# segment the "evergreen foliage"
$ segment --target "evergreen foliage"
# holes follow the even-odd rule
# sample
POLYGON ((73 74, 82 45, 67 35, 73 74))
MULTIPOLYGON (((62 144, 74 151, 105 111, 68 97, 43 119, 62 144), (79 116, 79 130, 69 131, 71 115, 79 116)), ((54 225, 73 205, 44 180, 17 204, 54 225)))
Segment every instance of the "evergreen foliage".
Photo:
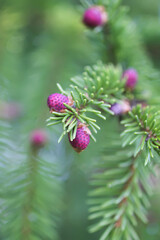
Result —
MULTIPOLYGON (((71 80, 74 84, 70 92, 65 92, 58 83, 61 93, 72 96, 75 104, 73 107, 63 104, 68 108, 62 113, 51 112, 54 116, 49 119, 49 125, 53 125, 59 123, 63 123, 63 132, 59 140, 69 131, 71 135, 71 141, 76 137, 77 125, 78 120, 86 124, 96 132, 99 127, 94 118, 89 118, 86 113, 91 112, 105 119, 100 111, 94 110, 96 109, 110 113, 109 107, 118 100, 127 98, 131 102, 135 101, 135 105, 129 113, 121 123, 124 124, 124 129, 121 135, 122 139, 118 138, 119 132, 113 141, 111 141, 112 137, 106 142, 107 146, 104 152, 104 156, 98 164, 98 171, 91 182, 95 189, 90 192, 90 198, 89 202, 91 205, 89 219, 95 220, 95 224, 89 228, 90 232, 95 232, 102 229, 105 229, 99 239, 102 240, 112 239, 116 240, 125 239, 138 240, 139 238, 136 232, 137 218, 147 224, 147 209, 149 206, 148 196, 150 192, 147 184, 149 173, 153 171, 153 166, 157 161, 150 162, 155 155, 159 154, 159 110, 155 107, 146 107, 141 104, 137 105, 136 100, 140 97, 141 101, 146 99, 142 89, 151 90, 151 81, 156 83, 159 76, 159 72, 156 73, 151 63, 144 50, 142 41, 134 23, 130 19, 127 14, 127 8, 121 5, 121 0, 105 2, 99 1, 89 4, 102 4, 106 6, 106 10, 110 21, 95 34, 101 34, 105 48, 104 54, 102 58, 108 63, 119 64, 124 68, 131 66, 135 67, 140 72, 139 76, 140 80, 139 89, 133 93, 124 89, 124 82, 122 79, 122 68, 111 66, 113 65, 98 64, 92 67, 87 67, 83 75, 71 80), (145 79, 145 84, 141 86, 141 81, 145 79), (99 219, 97 223, 95 219, 99 219)), ((147 102, 153 101, 156 102, 158 98, 154 98, 147 102)), ((114 133, 112 128, 110 135, 114 133)))
MULTIPOLYGON (((46 121, 49 121, 48 126, 54 125, 59 123, 63 123, 63 127, 64 131, 59 139, 59 142, 66 133, 70 133, 72 137, 71 138, 72 140, 76 137, 77 123, 78 120, 82 122, 82 123, 86 122, 92 129, 97 134, 97 129, 101 128, 96 124, 96 120, 86 115, 92 113, 101 118, 105 120, 106 118, 101 111, 106 112, 113 115, 113 112, 109 108, 111 103, 113 104, 122 98, 123 96, 122 94, 124 90, 124 83, 125 82, 121 81, 122 70, 120 67, 114 68, 111 64, 110 66, 106 66, 100 63, 92 67, 86 67, 85 71, 82 76, 77 77, 71 79, 74 85, 71 85, 71 89, 70 93, 75 103, 74 108, 64 103, 67 109, 64 113, 52 112, 53 116, 46 121), (98 110, 95 109, 98 108, 98 110)), ((61 86, 58 83, 61 93, 68 95, 67 92, 63 90, 61 86)), ((92 133, 91 135, 94 139, 92 133)))
MULTIPOLYGON (((149 19, 145 16, 135 21, 129 8, 123 5, 123 0, 81 0, 81 16, 85 9, 93 5, 100 5, 104 6, 108 16, 107 23, 94 29, 85 31, 89 41, 82 36, 82 27, 76 13, 68 7, 69 1, 60 1, 65 5, 64 10, 58 1, 54 3, 55 9, 50 8, 53 4, 48 1, 25 1, 23 2, 15 1, 15 11, 12 15, 12 3, 8 11, 1 11, 0 22, 1 29, 6 28, 2 37, 2 46, 0 52, 4 59, 0 66, 0 91, 1 97, 0 108, 0 181, 1 185, 0 196, 0 239, 7 240, 41 240, 74 239, 125 240, 152 239, 151 235, 144 236, 144 231, 139 229, 140 222, 146 225, 149 221, 148 210, 151 206, 150 199, 153 193, 149 180, 159 164, 160 146, 160 131, 159 86, 160 72, 156 69, 145 48, 145 43, 155 61, 154 44, 158 45, 160 35, 156 17, 149 19), (48 117, 46 103, 47 96, 55 86, 57 79, 63 84, 57 84, 59 91, 73 100, 73 105, 64 104, 66 108, 63 112, 52 111, 50 116, 47 120, 47 126, 51 126, 49 139, 50 143, 41 149, 31 145, 29 141, 29 134, 34 128, 45 126, 45 117, 48 117), (79 122, 85 124, 91 131, 91 137, 96 143, 90 144, 87 151, 79 155, 74 155, 73 151, 65 141, 67 133, 71 141, 75 139, 79 122), (1 104, 12 102, 12 98, 21 103, 22 111, 13 119, 7 119, 2 110, 1 104), (125 85, 126 79, 123 75, 124 70, 131 67, 135 68, 139 76, 138 83, 135 89, 127 89, 125 85), (111 105, 127 101, 130 107, 130 111, 116 117, 111 109, 111 105), (88 197, 89 219, 89 235, 85 232, 88 223, 85 214, 84 199, 90 182, 88 197), (78 72, 84 67, 83 73, 70 79, 70 83, 63 81, 78 72), (70 180, 72 189, 64 191, 70 180), (56 124, 61 124, 63 129, 57 128, 56 124), (56 136, 62 131, 58 141, 56 136), (81 173, 79 178, 77 171, 81 173)), ((7 6, 9 1, 0 1, 1 7, 7 6)), ((152 240, 160 239, 157 232, 152 240)), ((143 8, 143 0, 139 5, 143 8)))
MULTIPOLYGON (((24 147, 20 147, 21 145, 17 138, 15 142, 14 131, 12 130, 13 124, 12 119, 8 119, 8 115, 3 114, 3 109, 2 107, 1 116, 0 127, 3 131, 0 136, 1 146, 0 150, 1 152, 1 169, 0 167, 1 178, 1 239, 16 239, 14 240, 23 239, 37 239, 41 238, 48 239, 58 239, 56 228, 56 222, 57 222, 61 207, 61 190, 57 167, 55 167, 55 163, 48 157, 46 153, 42 153, 39 157, 39 149, 29 145, 27 153, 24 151, 24 147), (56 208, 51 207, 55 204, 56 208)), ((3 97, 3 101, 1 104, 8 100, 9 95, 8 92, 8 81, 3 80, 1 87, 1 93, 3 97)))
POLYGON ((117 138, 117 134, 113 133, 112 139, 108 139, 108 146, 104 151, 101 159, 97 165, 97 169, 90 184, 95 188, 89 192, 89 203, 91 206, 89 210, 90 214, 89 218, 94 224, 88 229, 91 233, 103 229, 103 233, 100 237, 99 240, 110 239, 139 239, 134 227, 137 225, 137 219, 141 219, 145 224, 147 221, 146 213, 149 206, 148 196, 151 192, 150 188, 146 187, 147 179, 151 168, 148 166, 144 168, 143 156, 134 156, 134 148, 130 146, 123 148, 121 147, 123 142, 121 138, 117 138))

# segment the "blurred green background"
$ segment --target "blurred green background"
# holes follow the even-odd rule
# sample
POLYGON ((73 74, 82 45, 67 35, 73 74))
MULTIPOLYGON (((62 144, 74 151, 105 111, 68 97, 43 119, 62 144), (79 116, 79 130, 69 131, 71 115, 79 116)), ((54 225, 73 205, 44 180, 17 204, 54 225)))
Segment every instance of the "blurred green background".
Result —
MULTIPOLYGON (((0 0, 0 80, 1 86, 7 86, 7 93, 1 96, 1 101, 18 103, 20 110, 20 115, 12 120, 12 135, 15 136, 17 141, 23 138, 24 144, 27 145, 28 137, 33 128, 45 128, 45 121, 49 114, 46 102, 48 95, 58 91, 56 84, 58 81, 65 89, 69 84, 69 80, 72 76, 80 74, 83 70, 84 66, 93 64, 101 58, 99 47, 88 39, 86 30, 81 21, 83 11, 78 0, 72 0, 0 0)), ((64 204, 61 215, 58 228, 60 239, 71 240, 96 240, 98 235, 88 235, 87 228, 89 224, 87 220, 87 198, 89 173, 94 163, 98 158, 99 152, 107 134, 107 130, 110 126, 102 126, 103 134, 98 133, 96 144, 92 142, 87 150, 80 155, 75 154, 69 145, 67 137, 59 145, 56 145, 61 129, 56 126, 51 129, 47 130, 50 136, 49 148, 57 146, 58 152, 53 151, 49 154, 55 154, 62 175, 63 183, 63 200, 64 204)), ((131 8, 130 13, 142 34, 142 37, 149 55, 158 69, 160 65, 160 4, 159 0, 132 0, 128 1, 123 2, 131 8)), ((142 225, 139 229, 142 239, 160 240, 160 228, 157 223, 160 222, 159 200, 160 198, 160 188, 156 185, 151 212, 151 221, 147 227, 142 225)))

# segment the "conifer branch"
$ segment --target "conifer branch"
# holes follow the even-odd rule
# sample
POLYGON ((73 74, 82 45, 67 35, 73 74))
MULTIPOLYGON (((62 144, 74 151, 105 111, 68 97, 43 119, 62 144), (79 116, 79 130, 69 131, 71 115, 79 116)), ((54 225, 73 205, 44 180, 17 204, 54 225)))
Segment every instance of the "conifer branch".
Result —
MULTIPOLYGON (((121 121, 125 128, 121 135, 122 139, 119 138, 119 132, 115 134, 115 143, 109 139, 105 142, 107 146, 103 158, 98 164, 98 169, 91 183, 94 187, 90 194, 89 204, 91 205, 89 219, 96 221, 89 229, 90 232, 94 232, 105 229, 99 240, 138 240, 139 238, 136 232, 136 226, 140 218, 145 224, 147 221, 147 209, 149 206, 148 196, 151 192, 147 183, 149 174, 153 171, 152 166, 148 164, 153 157, 159 152, 160 142, 159 135, 159 126, 160 126, 158 109, 147 107, 142 109, 142 106, 138 105, 132 109, 127 117, 121 116, 125 120, 121 121)), ((160 73, 153 74, 154 69, 144 50, 140 36, 133 21, 127 15, 128 9, 120 5, 121 1, 117 0, 108 2, 101 0, 99 1, 83 1, 86 7, 92 7, 92 5, 103 5, 106 9, 108 18, 105 26, 102 21, 99 25, 99 30, 93 31, 93 35, 99 34, 104 45, 104 49, 107 50, 107 54, 104 58, 107 63, 121 64, 123 68, 134 67, 140 72, 139 77, 139 86, 136 90, 132 92, 133 88, 125 89, 122 73, 122 67, 118 68, 112 65, 98 64, 92 67, 87 67, 83 75, 71 80, 73 84, 69 89, 64 91, 60 85, 58 86, 61 93, 72 98, 74 102, 73 106, 64 104, 66 109, 60 113, 52 112, 54 116, 48 119, 49 125, 61 123, 65 126, 60 141, 66 133, 70 133, 70 141, 72 142, 76 136, 78 121, 86 124, 96 133, 99 126, 95 124, 95 120, 87 114, 91 112, 103 118, 104 110, 111 114, 111 105, 123 99, 127 99, 129 103, 136 102, 135 106, 140 98, 143 102, 146 98, 149 103, 150 101, 149 97, 142 93, 144 86, 142 82, 145 78, 145 87, 150 95, 151 89, 150 78, 155 84, 160 73)), ((86 21, 85 24, 92 28, 92 25, 86 21)), ((157 98, 153 101, 158 103, 157 98)), ((114 132, 112 128, 110 135, 114 132)), ((104 13, 101 8, 101 13, 104 13)))
POLYGON ((22 233, 22 239, 27 240, 29 239, 31 234, 32 234, 31 224, 30 220, 30 216, 33 210, 32 211, 33 203, 36 193, 36 177, 38 169, 38 165, 37 156, 38 152, 34 150, 30 157, 29 162, 29 167, 28 165, 29 170, 28 179, 28 183, 29 183, 26 190, 26 199, 23 211, 22 233))
POLYGON ((135 158, 133 155, 133 147, 126 147, 122 150, 120 142, 122 140, 118 139, 113 141, 112 140, 112 145, 108 145, 107 149, 105 149, 105 154, 102 159, 97 166, 97 171, 94 175, 93 180, 91 180, 91 185, 93 185, 94 189, 90 191, 89 195, 90 197, 89 203, 91 206, 89 210, 90 214, 89 219, 95 222, 89 229, 90 232, 100 231, 98 230, 104 229, 104 233, 101 235, 100 240, 108 239, 113 240, 125 239, 138 240, 139 238, 136 233, 135 228, 137 224, 137 217, 141 220, 146 223, 147 221, 146 214, 146 210, 149 206, 149 203, 147 195, 151 193, 147 183, 148 176, 150 171, 149 168, 144 169, 144 166, 141 158, 138 154, 135 158))
POLYGON ((5 224, 3 228, 5 239, 11 239, 15 240, 39 238, 39 236, 45 239, 58 239, 58 235, 55 227, 60 211, 61 202, 59 199, 61 195, 61 190, 59 182, 57 176, 55 167, 52 162, 39 157, 38 151, 34 151, 26 157, 24 153, 25 160, 20 164, 13 169, 8 170, 6 174, 8 175, 8 181, 6 186, 5 207, 4 212, 5 220, 5 224), (57 208, 53 208, 54 205, 57 208))
MULTIPOLYGON (((129 157, 132 161, 121 166, 126 166, 126 175, 122 178, 116 176, 121 173, 121 168, 118 161, 121 161, 121 156, 110 156, 108 152, 106 152, 105 159, 106 159, 105 163, 99 164, 101 166, 100 173, 95 174, 95 178, 92 182, 96 189, 91 192, 91 198, 89 202, 95 206, 90 208, 90 219, 94 219, 101 218, 101 220, 90 228, 90 233, 99 230, 105 226, 106 230, 101 237, 100 240, 105 240, 131 239, 135 240, 139 239, 133 226, 135 225, 137 221, 134 215, 137 215, 142 221, 147 222, 146 214, 147 215, 146 208, 150 205, 146 196, 149 192, 149 187, 147 183, 147 176, 151 170, 150 166, 144 167, 150 160, 157 152, 159 157, 159 116, 158 109, 148 107, 144 109, 140 106, 136 106, 129 114, 130 117, 121 122, 125 125, 125 129, 122 135, 122 144, 125 150, 119 149, 121 151, 126 151, 126 156, 130 151, 126 149, 132 145, 133 145, 131 157, 129 157), (117 180, 112 182, 113 184, 109 185, 110 177, 117 180), (113 187, 117 185, 117 189, 111 190, 111 186, 113 187), (118 184, 123 186, 119 192, 118 184), (118 205, 116 199, 122 198, 118 205), (117 163, 116 165, 113 159, 116 159, 117 163), (128 195, 127 189, 131 190, 128 195), (119 208, 115 209, 116 203, 119 208), (134 209, 136 205, 137 210, 134 209)), ((109 48, 107 61, 118 62, 123 64, 123 66, 134 66, 141 71, 145 70, 145 79, 142 73, 139 77, 145 81, 145 88, 151 91, 151 84, 149 80, 152 78, 152 86, 156 84, 156 79, 158 79, 159 73, 155 74, 153 79, 152 74, 155 70, 145 53, 145 52, 141 43, 141 39, 136 29, 135 25, 126 14, 127 8, 119 6, 120 1, 111 1, 106 4, 102 1, 99 1, 106 6, 106 7, 109 18, 109 22, 103 29, 102 34, 104 35, 105 45, 109 48)), ((113 144, 111 145, 113 155, 118 152, 118 147, 113 148, 113 144)), ((136 94, 131 99, 138 97, 136 94)), ((108 148, 109 143, 108 141, 107 146, 108 148)))
POLYGON ((125 142, 124 146, 128 144, 130 145, 138 143, 138 148, 135 148, 135 152, 134 155, 137 155, 140 151, 145 150, 146 154, 145 163, 145 165, 149 163, 150 163, 151 159, 158 153, 159 156, 160 152, 160 147, 159 149, 160 143, 160 110, 155 107, 149 107, 142 108, 141 105, 137 105, 129 114, 129 118, 121 122, 124 124, 125 128, 124 132, 122 133, 123 139, 125 142))
POLYGON ((96 122, 96 119, 90 117, 89 114, 94 114, 100 118, 106 120, 105 112, 113 115, 113 113, 110 109, 111 105, 112 104, 124 98, 124 82, 122 79, 122 69, 119 67, 115 67, 112 65, 105 66, 107 65, 100 63, 98 63, 92 67, 86 67, 84 72, 81 76, 71 79, 71 81, 74 85, 71 84, 70 89, 64 91, 60 85, 58 84, 61 93, 71 96, 74 102, 74 106, 70 106, 64 102, 64 106, 67 108, 62 112, 51 111, 53 116, 47 120, 47 125, 50 126, 62 123, 63 127, 63 132, 59 139, 59 143, 66 133, 70 133, 72 137, 72 141, 76 137, 77 122, 87 123, 87 124, 96 134, 98 129, 100 129, 96 122))

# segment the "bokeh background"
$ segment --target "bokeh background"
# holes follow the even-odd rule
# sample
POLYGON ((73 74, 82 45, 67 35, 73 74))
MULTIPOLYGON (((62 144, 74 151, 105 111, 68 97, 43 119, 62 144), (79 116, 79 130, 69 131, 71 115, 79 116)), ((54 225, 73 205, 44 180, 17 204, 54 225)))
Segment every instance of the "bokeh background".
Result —
MULTIPOLYGON (((61 131, 61 127, 55 127, 46 129, 46 120, 49 115, 46 100, 48 95, 58 91, 56 84, 58 81, 65 89, 69 84, 70 78, 81 73, 83 70, 84 66, 93 64, 101 58, 100 46, 90 38, 88 32, 81 22, 83 10, 79 1, 73 0, 0 0, 0 95, 1 119, 5 120, 10 122, 10 137, 16 145, 14 151, 6 153, 7 157, 12 162, 7 167, 13 167, 22 161, 21 154, 15 152, 23 148, 23 152, 27 152, 30 132, 34 129, 41 128, 46 130, 49 138, 48 144, 40 154, 54 162, 58 167, 58 173, 61 180, 62 190, 61 199, 63 203, 61 208, 60 215, 57 225, 57 231, 61 239, 70 240, 94 240, 98 239, 98 235, 92 235, 88 234, 87 229, 89 225, 87 218, 87 194, 89 187, 88 182, 91 170, 95 162, 98 161, 100 150, 107 135, 107 128, 111 126, 104 126, 103 121, 100 123, 103 133, 99 132, 97 136, 97 143, 91 142, 89 147, 86 151, 79 155, 73 152, 66 136, 59 145, 57 142, 61 131), (7 108, 7 113, 2 112, 7 108)), ((136 23, 141 34, 148 54, 154 62, 155 67, 160 68, 160 4, 159 0, 132 0, 128 1, 123 2, 131 8, 129 13, 136 23)), ((152 203, 149 216, 150 222, 147 226, 140 225, 139 230, 141 239, 156 240, 160 240, 160 210, 159 206, 160 192, 159 181, 154 179, 154 194, 152 198, 152 203)), ((5 127, 3 124, 0 131, 5 132, 5 127)), ((3 140, 3 133, 0 138, 3 140)))

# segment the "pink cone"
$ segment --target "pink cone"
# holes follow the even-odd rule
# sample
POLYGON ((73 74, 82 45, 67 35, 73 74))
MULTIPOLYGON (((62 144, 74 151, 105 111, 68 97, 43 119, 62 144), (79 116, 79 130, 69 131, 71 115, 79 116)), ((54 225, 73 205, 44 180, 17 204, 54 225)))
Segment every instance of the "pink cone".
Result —
POLYGON ((75 139, 72 141, 70 140, 70 136, 68 135, 70 143, 75 150, 75 151, 80 152, 87 148, 88 145, 90 141, 90 131, 83 123, 78 129, 77 127, 77 131, 75 139))
POLYGON ((48 106, 51 111, 55 111, 59 112, 67 108, 64 105, 64 103, 69 104, 69 98, 67 96, 57 93, 56 93, 49 95, 49 96, 47 100, 47 104, 48 106))
POLYGON ((138 79, 138 74, 136 70, 132 68, 128 69, 123 73, 123 78, 126 78, 126 88, 131 89, 131 90, 134 89, 137 83, 138 79))
POLYGON ((40 147, 44 146, 47 142, 48 139, 47 136, 46 132, 42 129, 35 129, 37 130, 33 130, 30 136, 30 141, 31 145, 36 147, 40 147))
POLYGON ((90 28, 94 28, 98 26, 104 25, 107 21, 108 19, 107 12, 106 14, 105 10, 103 6, 93 6, 89 8, 84 12, 83 18, 83 22, 86 26, 90 28))

